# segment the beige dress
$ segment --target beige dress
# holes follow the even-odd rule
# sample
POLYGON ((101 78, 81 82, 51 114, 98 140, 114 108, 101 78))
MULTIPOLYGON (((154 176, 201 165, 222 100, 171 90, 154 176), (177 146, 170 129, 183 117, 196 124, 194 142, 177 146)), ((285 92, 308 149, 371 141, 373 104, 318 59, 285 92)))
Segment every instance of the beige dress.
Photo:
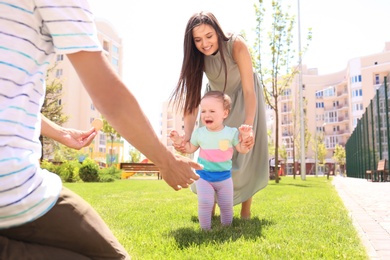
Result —
MULTIPOLYGON (((258 75, 254 71, 254 78, 255 94, 257 98, 257 112, 255 118, 253 127, 255 136, 255 144, 252 150, 246 154, 241 154, 235 151, 233 156, 232 175, 234 187, 234 205, 244 202, 260 190, 266 187, 268 183, 269 173, 268 148, 267 127, 265 113, 265 102, 258 75)), ((229 116, 225 121, 225 125, 232 127, 238 127, 245 122, 245 110, 241 79, 238 67, 233 58, 233 43, 238 35, 233 35, 229 41, 224 43, 225 53, 225 57, 228 72, 227 83, 225 93, 229 95, 232 100, 232 108, 229 116)), ((220 53, 219 51, 216 55, 205 56, 205 72, 209 82, 208 82, 206 91, 214 90, 223 91, 225 80, 220 53)), ((195 185, 192 185, 193 192, 197 192, 194 189, 195 185)))

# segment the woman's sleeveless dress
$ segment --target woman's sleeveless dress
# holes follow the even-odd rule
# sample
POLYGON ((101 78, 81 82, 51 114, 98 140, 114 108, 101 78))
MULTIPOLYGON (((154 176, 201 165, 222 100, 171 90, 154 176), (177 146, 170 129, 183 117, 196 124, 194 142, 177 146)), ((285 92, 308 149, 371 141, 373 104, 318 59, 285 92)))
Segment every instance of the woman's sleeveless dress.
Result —
MULTIPOLYGON (((233 157, 232 175, 234 186, 234 205, 244 202, 251 197, 257 192, 267 186, 269 177, 268 147, 267 126, 265 111, 265 102, 258 75, 254 71, 254 80, 255 94, 257 98, 257 111, 255 117, 253 128, 255 136, 255 143, 253 148, 248 154, 241 154, 235 151, 233 157)), ((228 72, 227 83, 225 93, 229 95, 232 101, 232 105, 229 117, 225 121, 225 125, 238 128, 245 121, 245 113, 244 98, 239 70, 237 65, 233 59, 233 43, 237 36, 233 34, 229 41, 224 43, 225 57, 228 72)), ((205 56, 205 71, 208 81, 206 91, 214 90, 223 91, 225 82, 225 74, 222 65, 220 51, 216 55, 205 56)))

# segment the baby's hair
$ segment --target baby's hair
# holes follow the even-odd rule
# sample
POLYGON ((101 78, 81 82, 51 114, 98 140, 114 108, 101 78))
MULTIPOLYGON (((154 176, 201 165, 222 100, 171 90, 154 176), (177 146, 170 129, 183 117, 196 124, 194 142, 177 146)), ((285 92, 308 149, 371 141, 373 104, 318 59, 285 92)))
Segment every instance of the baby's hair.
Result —
POLYGON ((220 91, 208 91, 210 92, 206 92, 202 98, 203 99, 209 97, 213 97, 219 99, 223 104, 224 109, 228 110, 230 113, 231 108, 231 104, 232 102, 230 97, 226 94, 220 91))

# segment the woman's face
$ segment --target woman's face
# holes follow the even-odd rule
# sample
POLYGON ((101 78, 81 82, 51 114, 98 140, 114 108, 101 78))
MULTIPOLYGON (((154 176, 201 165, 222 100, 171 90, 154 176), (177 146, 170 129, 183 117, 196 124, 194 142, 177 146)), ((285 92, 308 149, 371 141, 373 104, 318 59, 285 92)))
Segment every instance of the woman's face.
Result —
POLYGON ((223 125, 224 120, 228 115, 228 110, 224 109, 223 104, 223 103, 220 99, 210 96, 209 97, 203 98, 201 101, 200 108, 201 112, 200 115, 203 125, 205 125, 209 131, 219 131, 223 129, 224 127, 224 123, 223 125))
POLYGON ((214 28, 211 26, 207 24, 202 24, 198 26, 193 28, 192 33, 193 39, 197 49, 203 54, 208 56, 213 54, 218 51, 219 46, 218 45, 218 39, 217 34, 214 28))

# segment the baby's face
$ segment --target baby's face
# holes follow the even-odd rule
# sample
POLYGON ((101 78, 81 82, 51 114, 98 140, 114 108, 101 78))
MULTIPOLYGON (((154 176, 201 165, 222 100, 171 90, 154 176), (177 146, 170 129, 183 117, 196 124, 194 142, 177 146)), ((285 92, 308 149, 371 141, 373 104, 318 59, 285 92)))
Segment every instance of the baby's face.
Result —
POLYGON ((223 129, 224 128, 224 124, 223 123, 228 114, 228 110, 224 109, 223 104, 223 103, 220 99, 213 97, 205 97, 207 98, 203 98, 200 104, 201 110, 201 117, 202 123, 206 126, 209 131, 219 131, 223 129))

